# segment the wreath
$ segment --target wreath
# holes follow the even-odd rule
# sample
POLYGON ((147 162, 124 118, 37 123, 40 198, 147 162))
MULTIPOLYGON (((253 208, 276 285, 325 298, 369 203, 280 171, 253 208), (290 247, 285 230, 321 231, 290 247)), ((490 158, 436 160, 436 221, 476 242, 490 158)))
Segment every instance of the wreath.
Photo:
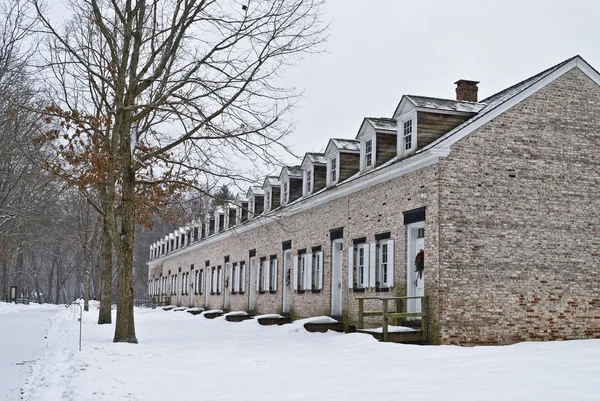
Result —
POLYGON ((422 248, 417 254, 415 258, 414 264, 415 266, 415 272, 418 273, 418 277, 422 279, 424 267, 424 251, 422 248))

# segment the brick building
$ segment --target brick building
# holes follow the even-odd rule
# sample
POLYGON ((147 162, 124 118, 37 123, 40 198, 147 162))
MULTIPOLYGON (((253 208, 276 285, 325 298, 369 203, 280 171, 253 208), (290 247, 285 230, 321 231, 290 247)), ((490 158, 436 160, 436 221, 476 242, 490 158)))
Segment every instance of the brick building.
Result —
MULTIPOLYGON (((505 344, 528 340, 600 338, 600 75, 578 55, 486 99, 478 100, 477 81, 457 80, 456 100, 404 95, 391 118, 365 118, 355 139, 330 139, 323 154, 308 153, 300 166, 285 167, 278 177, 269 177, 227 207, 228 224, 218 224, 222 210, 202 224, 186 226, 151 245, 149 267, 149 295, 169 297, 172 304, 217 309, 289 314, 295 318, 324 315, 342 318, 347 325, 356 324, 359 296, 427 296, 428 341, 438 344, 505 344), (421 274, 414 270, 420 250, 424 250, 424 268, 421 274)), ((418 298, 406 301, 406 312, 420 312, 421 304, 418 298)))

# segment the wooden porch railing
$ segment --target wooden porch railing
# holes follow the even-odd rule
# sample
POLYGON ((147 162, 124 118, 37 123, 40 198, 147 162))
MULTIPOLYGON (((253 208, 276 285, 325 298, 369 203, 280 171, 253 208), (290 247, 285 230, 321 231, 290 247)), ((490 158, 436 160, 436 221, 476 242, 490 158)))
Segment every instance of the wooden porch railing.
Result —
POLYGON ((415 296, 411 297, 361 297, 357 298, 359 303, 358 320, 357 330, 364 329, 364 317, 382 316, 382 332, 383 341, 387 342, 389 338, 388 327, 390 320, 394 321, 396 325, 400 319, 415 317, 421 317, 421 329, 423 341, 427 341, 427 298, 424 296, 415 296), (408 308, 403 308, 402 303, 411 299, 419 300, 421 307, 421 312, 399 312, 408 308), (378 300, 382 301, 382 310, 366 311, 364 309, 365 300, 378 300), (389 301, 394 301, 395 305, 395 311, 390 311, 389 301))

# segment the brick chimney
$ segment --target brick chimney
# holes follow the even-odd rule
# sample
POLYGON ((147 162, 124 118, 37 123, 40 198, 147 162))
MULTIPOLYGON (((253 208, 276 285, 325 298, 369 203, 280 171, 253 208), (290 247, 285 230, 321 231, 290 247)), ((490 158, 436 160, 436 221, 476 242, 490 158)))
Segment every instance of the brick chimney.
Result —
POLYGON ((479 81, 474 81, 461 79, 455 82, 456 86, 456 100, 460 101, 464 101, 477 102, 478 100, 478 86, 479 81))

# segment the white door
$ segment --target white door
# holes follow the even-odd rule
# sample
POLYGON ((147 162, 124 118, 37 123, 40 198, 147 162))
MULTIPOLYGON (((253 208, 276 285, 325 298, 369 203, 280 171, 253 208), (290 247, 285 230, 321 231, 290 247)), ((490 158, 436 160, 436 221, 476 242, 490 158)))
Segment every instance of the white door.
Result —
POLYGON ((290 310, 291 292, 291 275, 292 259, 292 255, 291 250, 286 250, 284 253, 284 258, 283 281, 283 303, 282 312, 285 314, 289 314, 290 310))
POLYGON ((343 247, 342 240, 337 240, 332 242, 332 251, 331 292, 331 316, 340 317, 342 316, 342 257, 343 247))
MULTIPOLYGON (((422 274, 418 274, 415 270, 415 259, 417 254, 422 250, 424 250, 424 241, 425 233, 424 222, 419 222, 408 225, 407 230, 407 296, 424 296, 424 286, 425 270, 422 274)), ((421 312, 421 299, 413 299, 407 301, 407 312, 412 313, 417 313, 421 312)))
POLYGON ((255 256, 250 259, 250 268, 249 287, 248 292, 249 290, 249 311, 253 312, 255 308, 256 290, 256 269, 255 256))

